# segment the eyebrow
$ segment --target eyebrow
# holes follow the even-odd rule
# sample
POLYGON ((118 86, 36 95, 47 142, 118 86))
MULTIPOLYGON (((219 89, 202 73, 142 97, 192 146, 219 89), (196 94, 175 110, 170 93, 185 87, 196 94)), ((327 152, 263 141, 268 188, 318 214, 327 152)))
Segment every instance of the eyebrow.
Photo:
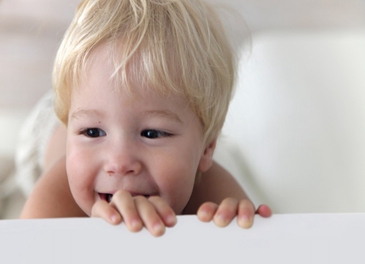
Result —
MULTIPOLYGON (((153 117, 155 116, 169 119, 171 120, 182 124, 183 122, 179 117, 178 115, 168 110, 148 110, 140 113, 148 117, 153 117)), ((100 111, 93 109, 76 109, 71 115, 71 120, 73 119, 77 119, 83 117, 103 118, 104 114, 100 111)))
POLYGON ((153 116, 161 117, 169 119, 173 121, 175 121, 182 124, 183 122, 179 117, 178 115, 168 110, 148 110, 150 111, 146 111, 142 113, 145 114, 150 117, 153 116))
POLYGON ((76 109, 71 115, 71 119, 77 119, 85 116, 88 117, 95 117, 100 118, 104 117, 104 114, 101 112, 97 110, 93 109, 76 109))

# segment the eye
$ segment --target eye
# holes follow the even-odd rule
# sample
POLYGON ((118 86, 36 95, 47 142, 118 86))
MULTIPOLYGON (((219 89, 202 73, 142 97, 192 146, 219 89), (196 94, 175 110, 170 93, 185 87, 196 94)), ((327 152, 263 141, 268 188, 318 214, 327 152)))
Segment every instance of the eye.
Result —
POLYGON ((99 137, 106 136, 106 134, 102 129, 96 128, 88 128, 84 130, 83 129, 82 134, 88 137, 94 138, 99 137))
POLYGON ((146 129, 141 132, 141 136, 144 137, 152 139, 164 137, 168 137, 173 135, 172 134, 162 131, 151 129, 146 129))

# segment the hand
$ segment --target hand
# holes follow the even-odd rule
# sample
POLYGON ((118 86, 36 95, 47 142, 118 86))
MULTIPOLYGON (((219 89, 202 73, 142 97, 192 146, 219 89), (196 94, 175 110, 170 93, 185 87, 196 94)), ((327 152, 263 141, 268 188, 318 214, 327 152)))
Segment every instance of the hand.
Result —
POLYGON ((253 224, 254 213, 266 218, 272 215, 271 209, 266 205, 260 205, 256 211, 254 206, 252 202, 248 199, 244 199, 239 201, 233 198, 226 198, 221 202, 219 206, 216 204, 211 202, 207 202, 201 205, 198 210, 197 215, 200 220, 204 222, 208 222, 213 220, 216 225, 220 227, 226 227, 237 215, 237 222, 240 227, 245 228, 250 228, 253 224))
POLYGON ((130 193, 124 190, 119 190, 114 194, 110 203, 104 200, 100 200, 95 203, 92 209, 91 216, 94 217, 100 217, 112 224, 119 224, 124 221, 128 229, 133 232, 138 232, 144 227, 146 227, 152 235, 157 236, 163 235, 165 231, 165 227, 171 227, 175 225, 177 220, 174 212, 166 202, 160 196, 152 196, 147 198, 143 196, 138 196, 132 197, 130 193))

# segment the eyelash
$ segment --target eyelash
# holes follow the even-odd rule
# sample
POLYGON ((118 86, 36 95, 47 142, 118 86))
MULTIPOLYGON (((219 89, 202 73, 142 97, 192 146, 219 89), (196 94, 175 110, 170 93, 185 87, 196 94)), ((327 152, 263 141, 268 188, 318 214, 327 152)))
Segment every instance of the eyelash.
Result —
POLYGON ((106 134, 102 129, 98 128, 88 128, 81 130, 80 134, 81 134, 87 137, 94 138, 100 137, 102 136, 106 136, 106 134), (89 132, 93 133, 94 132, 97 131, 96 135, 94 136, 90 134, 89 133, 89 132))
POLYGON ((166 132, 154 129, 146 129, 142 131, 140 135, 143 137, 145 137, 151 139, 161 138, 165 137, 169 137, 173 136, 173 134, 166 132), (152 133, 154 134, 151 134, 152 133))
MULTIPOLYGON (((166 132, 154 129, 145 129, 139 134, 143 137, 145 137, 151 139, 161 138, 165 137, 169 137, 173 136, 173 134, 166 132)), ((81 134, 87 137, 94 138, 105 136, 106 136, 106 134, 102 129, 98 128, 87 128, 82 130, 81 130, 80 134, 81 134)))

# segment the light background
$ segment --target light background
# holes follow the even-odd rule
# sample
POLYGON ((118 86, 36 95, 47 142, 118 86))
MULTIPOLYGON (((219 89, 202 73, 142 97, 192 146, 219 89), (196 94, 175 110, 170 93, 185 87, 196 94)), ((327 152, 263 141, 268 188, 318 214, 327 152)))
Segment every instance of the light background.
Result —
MULTIPOLYGON (((355 178, 364 173, 361 165, 365 146, 363 136, 359 134, 350 142, 353 146, 350 152, 344 151, 339 159, 329 157, 334 150, 336 142, 322 144, 328 129, 338 131, 336 124, 345 121, 349 128, 347 132, 344 130, 332 139, 339 141, 353 137, 353 131, 358 128, 363 129, 356 121, 362 121, 365 114, 360 114, 355 121, 346 121, 357 109, 348 107, 355 100, 355 105, 360 112, 364 109, 359 106, 364 103, 361 91, 363 78, 357 74, 364 65, 362 61, 351 61, 344 67, 351 77, 360 80, 353 87, 360 84, 361 88, 350 94, 343 91, 335 94, 328 112, 337 109, 336 116, 341 116, 323 129, 323 119, 314 117, 319 115, 314 110, 324 111, 320 106, 322 102, 308 115, 296 115, 298 108, 306 106, 307 101, 299 101, 303 97, 310 101, 317 97, 315 89, 307 90, 305 84, 298 93, 291 93, 287 100, 269 100, 279 93, 270 93, 262 87, 270 87, 273 81, 277 84, 287 82, 286 78, 304 71, 317 60, 307 60, 308 64, 291 71, 290 65, 297 59, 306 60, 306 54, 297 55, 297 47, 305 48, 312 45, 316 55, 328 52, 328 46, 338 48, 338 43, 345 45, 340 51, 352 49, 351 55, 342 54, 344 60, 355 58, 365 56, 362 47, 365 25, 365 1, 353 0, 210 0, 216 3, 225 3, 241 15, 246 22, 225 12, 224 16, 231 35, 237 44, 250 33, 252 40, 252 50, 246 48, 243 65, 248 65, 247 70, 243 70, 242 75, 251 73, 250 78, 239 83, 258 89, 246 90, 244 104, 253 107, 236 110, 245 112, 240 116, 245 126, 234 130, 238 115, 230 113, 228 123, 224 133, 235 135, 228 140, 239 140, 241 130, 246 139, 240 146, 245 160, 234 164, 230 156, 232 151, 223 150, 217 155, 239 178, 245 170, 249 178, 259 179, 253 183, 248 180, 241 181, 251 187, 247 190, 258 202, 272 202, 272 196, 278 202, 273 205, 278 211, 293 210, 293 203, 287 208, 278 205, 286 202, 299 189, 295 189, 278 199, 281 189, 290 190, 290 175, 296 174, 294 183, 300 183, 299 188, 305 189, 304 196, 313 182, 301 183, 303 178, 325 177, 322 184, 316 185, 318 189, 311 203, 301 207, 309 210, 319 196, 325 196, 325 192, 320 194, 320 188, 327 184, 327 180, 340 169, 344 178, 349 170, 355 178), (280 113, 282 104, 290 105, 295 109, 290 117, 276 119, 272 109, 276 109, 280 113), (302 127, 292 128, 292 121, 300 117, 308 120, 301 123, 302 127), (312 148, 302 149, 312 144, 318 144, 324 148, 316 152, 312 148), (275 68, 281 59, 281 55, 285 56, 281 70, 275 68), (291 133, 283 134, 279 138, 272 136, 279 131, 287 131, 291 133), (341 96, 347 96, 347 104, 342 106, 341 96), (312 36, 319 36, 319 46, 312 40, 312 36), (310 159, 317 152, 317 164, 312 165, 314 160, 310 159), (296 150, 293 143, 304 138, 296 150), (264 107, 258 107, 254 102, 265 102, 264 107), (311 132, 311 138, 306 137, 308 128, 311 132), (293 99, 290 95, 299 100, 295 106, 293 99), (302 163, 303 157, 309 156, 306 162, 302 163), (267 196, 261 196, 261 192, 267 192, 267 196), (274 125, 266 125, 270 120, 274 125), (266 130, 263 134, 263 123, 266 130), (289 179, 289 183, 281 184, 289 179), (243 163, 245 168, 239 168, 243 163), (356 172, 351 172, 356 166, 356 172), (285 164, 289 159, 290 165, 285 164), (267 64, 260 63, 266 60, 267 64), (359 139, 361 144, 357 145, 359 139)), ((51 89, 51 75, 53 59, 63 34, 71 19, 78 1, 64 0, 0 0, 0 176, 0 180, 12 170, 11 166, 16 144, 17 135, 25 116, 43 94, 51 89)), ((289 90, 281 89, 281 95, 288 95, 289 90)), ((294 78, 289 78, 288 85, 296 83, 294 78)), ((329 91, 323 90, 323 99, 329 91)), ((341 195, 351 193, 351 188, 341 195)), ((362 179, 357 186, 363 186, 362 179)), ((237 107, 237 103, 233 103, 233 109, 237 107)), ((17 210, 11 216, 16 216, 17 210)), ((358 199, 356 195, 351 199, 358 199)), ((325 205, 317 209, 322 210, 325 205)), ((345 202, 342 208, 347 206, 345 202)))

